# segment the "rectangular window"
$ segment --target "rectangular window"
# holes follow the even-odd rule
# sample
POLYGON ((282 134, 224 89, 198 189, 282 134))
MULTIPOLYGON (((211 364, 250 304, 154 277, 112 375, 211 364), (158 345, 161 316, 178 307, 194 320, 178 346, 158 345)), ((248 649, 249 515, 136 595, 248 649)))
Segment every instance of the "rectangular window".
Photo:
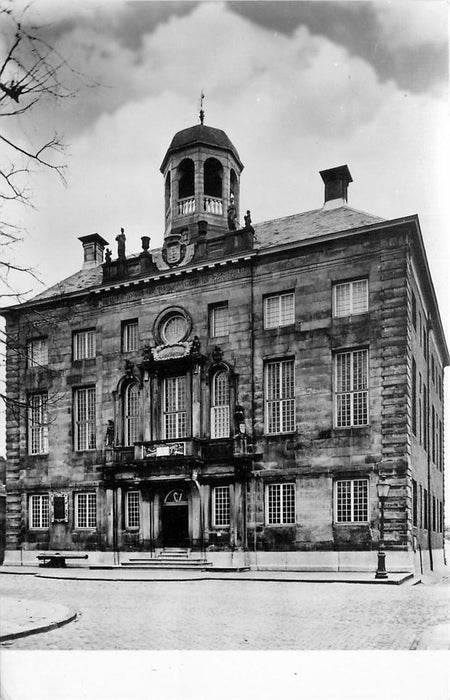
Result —
POLYGON ((131 529, 138 529, 140 526, 140 491, 128 491, 126 494, 125 519, 126 528, 131 529))
POLYGON ((97 527, 97 514, 96 493, 77 493, 75 496, 75 527, 78 529, 93 529, 97 527))
POLYGON ((295 313, 294 292, 290 292, 288 293, 278 294, 265 297, 264 302, 264 328, 267 329, 285 326, 294 324, 295 320, 295 313))
POLYGON ((28 397, 28 451, 30 455, 43 454, 48 453, 48 413, 47 409, 48 401, 48 396, 46 392, 41 394, 34 394, 28 397))
POLYGON ((422 413, 423 421, 423 431, 422 429, 423 437, 423 446, 426 451, 428 451, 428 442, 427 419, 427 391, 425 385, 423 385, 423 409, 422 413))
POLYGON ((267 485, 266 518, 268 525, 274 525, 295 524, 296 520, 295 509, 295 483, 284 483, 282 484, 271 484, 267 485))
POLYGON ((432 460, 435 464, 437 463, 436 450, 436 430, 437 416, 433 404, 431 407, 432 426, 431 429, 431 450, 432 460))
POLYGON ((335 493, 335 517, 337 523, 368 522, 368 483, 367 479, 356 479, 354 480, 340 480, 336 482, 335 493))
POLYGON ((127 321, 122 324, 122 352, 135 352, 138 348, 138 320, 133 320, 131 321, 127 321))
POLYGON ((29 368, 36 367, 44 367, 48 365, 48 339, 46 338, 31 339, 27 343, 27 365, 29 368))
POLYGON ((73 340, 73 356, 74 360, 78 360, 95 358, 96 352, 96 331, 93 329, 74 333, 73 340))
POLYGON ((230 490, 229 486, 218 486, 213 489, 213 524, 217 527, 226 527, 230 525, 230 490))
POLYGON ((432 500, 432 530, 435 531, 436 531, 436 499, 433 495, 432 500))
POLYGON ((343 427, 362 426, 368 424, 368 350, 357 350, 337 353, 335 357, 335 383, 336 405, 336 427, 343 427))
POLYGON ((30 496, 29 506, 30 522, 30 529, 47 529, 49 526, 49 498, 48 494, 43 494, 41 495, 34 495, 30 496))
POLYGON ((178 376, 164 379, 164 437, 168 439, 184 438, 187 434, 187 423, 186 380, 186 376, 178 376))
POLYGON ((74 399, 74 418, 75 450, 79 451, 84 450, 96 449, 96 398, 95 387, 87 387, 75 390, 74 399))
POLYGON ((418 522, 417 511, 417 483, 413 478, 412 483, 412 516, 413 526, 417 526, 418 522))
POLYGON ((335 284, 333 288, 333 293, 334 317, 343 317, 351 315, 364 313, 368 311, 368 279, 364 279, 335 284))
POLYGON ((268 434, 277 434, 295 431, 295 389, 294 360, 283 360, 266 363, 266 430, 268 434))
POLYGON ((427 489, 424 488, 423 493, 423 525, 424 529, 428 529, 428 524, 429 526, 428 519, 429 508, 428 497, 428 493, 427 489))
POLYGON ((416 330, 417 326, 417 306, 415 293, 411 292, 411 313, 412 323, 415 330, 416 330))
POLYGON ((418 507, 418 519, 419 517, 418 525, 421 529, 423 525, 423 490, 422 485, 419 485, 418 507))
POLYGON ((415 436, 417 432, 417 378, 416 376, 417 372, 416 367, 416 363, 414 358, 412 358, 412 388, 411 405, 412 411, 411 415, 412 421, 412 432, 415 436))
POLYGON ((228 304, 224 303, 210 308, 210 336, 213 337, 227 336, 229 332, 229 325, 228 304))

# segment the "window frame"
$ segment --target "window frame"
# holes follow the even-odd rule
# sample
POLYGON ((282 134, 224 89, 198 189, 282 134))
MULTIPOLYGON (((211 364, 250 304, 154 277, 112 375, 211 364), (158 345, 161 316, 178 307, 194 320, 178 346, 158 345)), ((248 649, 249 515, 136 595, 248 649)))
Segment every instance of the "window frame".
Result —
POLYGON ((266 294, 263 298, 263 326, 264 330, 270 330, 272 329, 286 327, 295 325, 295 290, 288 290, 286 291, 266 294), (291 315, 288 321, 282 322, 282 316, 283 312, 282 307, 282 300, 288 297, 292 298, 292 304, 291 315), (268 318, 269 314, 268 307, 270 301, 278 298, 277 322, 269 324, 268 318))
POLYGON ((97 425, 96 388, 94 384, 89 386, 74 388, 73 409, 73 419, 74 451, 78 452, 91 451, 96 450, 97 442, 97 425), (86 393, 86 404, 85 408, 87 417, 85 420, 80 420, 79 415, 80 405, 79 398, 82 393, 86 393), (83 424, 87 426, 86 433, 86 439, 82 447, 80 440, 80 426, 83 424), (90 403, 88 392, 92 391, 94 412, 89 419, 89 411, 92 406, 92 399, 90 403), (91 437, 93 436, 95 445, 89 446, 91 437), (93 426, 93 431, 89 432, 89 426, 93 426))
POLYGON ((276 435, 291 434, 296 432, 296 417, 295 372, 295 358, 291 357, 289 358, 266 360, 264 367, 264 426, 266 435, 276 435), (281 395, 275 399, 269 399, 269 367, 272 365, 279 365, 279 370, 278 385, 281 389, 285 380, 282 368, 288 364, 292 364, 292 396, 285 396, 281 395), (274 404, 279 403, 279 430, 269 430, 269 404, 274 404), (283 429, 285 424, 288 420, 292 421, 292 429, 283 429))
POLYGON ((30 369, 48 366, 49 361, 48 354, 48 337, 43 337, 32 338, 27 340, 26 353, 27 368, 30 369), (39 348, 34 347, 39 344, 39 348))
POLYGON ((212 526, 216 528, 230 528, 231 524, 231 492, 230 485, 219 485, 212 488, 212 526), (225 510, 223 507, 223 502, 217 498, 219 492, 224 495, 227 494, 225 501, 225 510), (221 515, 224 510, 226 517, 221 520, 217 517, 220 511, 221 515))
POLYGON ((122 322, 122 330, 121 334, 122 340, 122 352, 124 353, 137 352, 139 348, 139 324, 138 319, 130 319, 122 322), (136 328, 135 334, 133 337, 135 344, 132 348, 130 341, 130 328, 136 328))
POLYGON ((265 484, 265 522, 266 526, 277 527, 295 526, 297 522, 296 484, 294 480, 287 482, 271 482, 265 484), (273 497, 272 493, 274 488, 279 489, 279 504, 278 508, 279 514, 279 521, 273 521, 273 512, 277 506, 270 507, 273 497), (292 519, 288 520, 285 516, 285 500, 290 499, 290 503, 287 503, 286 508, 290 509, 292 519), (289 486, 290 496, 284 494, 289 486))
POLYGON ((368 277, 361 277, 353 279, 335 282, 333 283, 332 292, 332 312, 333 318, 345 318, 349 316, 361 315, 369 312, 369 282, 368 277), (363 283, 361 282, 365 282, 365 309, 354 311, 354 285, 363 283), (337 288, 349 286, 349 296, 348 303, 349 309, 348 313, 338 313, 337 288))
POLYGON ((364 428, 370 425, 370 400, 369 389, 370 361, 369 348, 365 347, 359 347, 357 348, 334 351, 333 362, 333 370, 334 378, 333 383, 334 425, 334 429, 343 430, 364 428), (350 389, 345 391, 338 391, 338 358, 345 355, 350 355, 350 367, 348 371, 350 380, 350 389), (354 360, 356 353, 365 353, 365 375, 366 389, 354 389, 354 360), (338 418, 339 414, 339 397, 349 395, 350 419, 349 424, 339 424, 338 418), (366 422, 362 423, 361 422, 355 423, 355 400, 358 394, 365 394, 365 406, 366 422))
POLYGON ((130 382, 125 387, 123 391, 123 442, 125 447, 131 447, 139 440, 141 411, 141 407, 140 403, 141 399, 139 384, 136 382, 130 382), (136 401, 134 405, 136 409, 136 412, 130 414, 130 394, 131 390, 136 390, 136 401), (131 440, 132 436, 136 439, 131 440))
POLYGON ((28 396, 27 405, 27 452, 29 456, 44 455, 49 453, 48 406, 48 392, 36 392, 28 396), (42 416, 43 421, 33 425, 33 413, 36 409, 42 416), (41 449, 33 450, 33 445, 36 439, 36 436, 41 449), (35 399, 41 399, 40 404, 36 407, 32 405, 35 399))
POLYGON ((29 518, 28 521, 30 530, 48 530, 50 526, 50 498, 48 493, 42 493, 40 494, 30 494, 28 504, 28 514, 29 518), (33 505, 34 499, 39 499, 39 514, 38 512, 39 525, 34 524, 33 505), (46 513, 44 513, 43 504, 45 499, 46 501, 46 513), (46 524, 42 522, 45 514, 46 518, 46 524))
POLYGON ((229 336, 229 324, 228 305, 228 301, 224 301, 216 304, 210 305, 209 310, 209 330, 210 338, 220 338, 229 336), (221 333, 216 332, 216 313, 225 311, 226 317, 226 323, 224 324, 226 328, 225 332, 221 333))
POLYGON ((74 495, 74 528, 77 530, 96 530, 98 526, 97 521, 98 517, 97 498, 97 493, 94 491, 87 491, 83 492, 76 492, 74 495), (80 525, 80 502, 81 498, 86 498, 85 512, 86 514, 86 525, 80 525), (95 513, 95 525, 89 524, 89 505, 93 498, 95 513))
POLYGON ((125 529, 135 531, 139 531, 141 526, 141 492, 135 489, 126 491, 125 496, 125 529), (130 495, 137 496, 137 524, 130 524, 130 495))
POLYGON ((180 375, 169 376, 163 378, 162 405, 162 425, 163 439, 168 440, 178 440, 188 437, 188 374, 182 374, 180 375), (175 392, 176 396, 175 401, 176 409, 172 411, 167 411, 167 384, 169 380, 184 379, 184 408, 180 409, 179 406, 180 390, 178 385, 176 384, 175 392), (176 435, 168 437, 168 429, 167 417, 170 415, 176 415, 176 435), (179 420, 182 415, 184 415, 184 430, 180 430, 180 424, 179 420))
POLYGON ((211 399, 210 412, 210 431, 211 439, 221 439, 229 438, 231 433, 230 408, 230 383, 229 372, 224 368, 220 368, 212 375, 210 383, 210 395, 211 399), (218 377, 225 376, 226 390, 225 403, 217 403, 217 388, 216 384, 218 377), (225 430, 221 431, 217 431, 217 423, 223 420, 218 421, 221 415, 224 417, 223 423, 225 430))
POLYGON ((370 488, 369 479, 366 477, 350 477, 352 478, 338 479, 334 480, 334 505, 333 509, 334 523, 338 525, 356 525, 367 524, 370 520, 370 514, 369 510, 370 500, 370 488), (350 520, 339 519, 339 483, 350 483, 350 520), (355 520, 355 485, 357 482, 361 483, 365 483, 365 502, 366 518, 355 520))
POLYGON ((94 359, 96 358, 97 351, 96 330, 95 328, 90 328, 78 330, 73 332, 72 345, 73 361, 78 361, 94 359), (80 343, 77 341, 84 339, 80 343), (79 352, 82 347, 82 353, 79 352))

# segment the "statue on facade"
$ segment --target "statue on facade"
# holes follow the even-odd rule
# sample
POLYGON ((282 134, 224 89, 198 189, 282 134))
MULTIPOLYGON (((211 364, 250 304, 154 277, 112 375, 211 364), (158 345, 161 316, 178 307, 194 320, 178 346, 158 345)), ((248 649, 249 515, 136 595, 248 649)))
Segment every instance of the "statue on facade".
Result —
POLYGON ((214 363, 218 363, 222 361, 223 353, 223 352, 220 346, 215 346, 213 349, 212 354, 212 358, 214 363))
POLYGON ((233 200, 231 202, 227 210, 227 214, 228 230, 236 230, 237 226, 237 214, 236 207, 233 200))
POLYGON ((106 429, 105 442, 106 447, 113 447, 114 445, 114 421, 109 419, 107 425, 106 429))
POLYGON ((127 359, 125 362, 125 373, 127 377, 131 378, 133 375, 134 367, 134 363, 127 359))
POLYGON ((115 240, 117 241, 118 247, 118 258, 122 260, 124 260, 126 256, 125 248, 125 244, 126 238, 123 227, 122 229, 121 227, 121 233, 117 236, 115 240))
POLYGON ((250 210, 247 210, 245 217, 244 215, 245 229, 252 229, 251 222, 251 214, 250 210))
POLYGON ((200 353, 200 341, 198 337, 199 336, 194 336, 191 347, 190 353, 192 354, 196 354, 200 353))
POLYGON ((105 254, 105 262, 109 264, 110 262, 111 264, 112 253, 110 249, 108 248, 107 247, 105 254))

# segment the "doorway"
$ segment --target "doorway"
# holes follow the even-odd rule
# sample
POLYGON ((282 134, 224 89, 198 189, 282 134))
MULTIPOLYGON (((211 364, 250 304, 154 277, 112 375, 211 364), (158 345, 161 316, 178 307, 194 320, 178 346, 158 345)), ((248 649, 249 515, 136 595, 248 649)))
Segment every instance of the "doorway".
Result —
POLYGON ((188 517, 188 504, 187 497, 183 489, 176 489, 169 492, 165 498, 162 511, 162 538, 164 547, 189 547, 188 517))

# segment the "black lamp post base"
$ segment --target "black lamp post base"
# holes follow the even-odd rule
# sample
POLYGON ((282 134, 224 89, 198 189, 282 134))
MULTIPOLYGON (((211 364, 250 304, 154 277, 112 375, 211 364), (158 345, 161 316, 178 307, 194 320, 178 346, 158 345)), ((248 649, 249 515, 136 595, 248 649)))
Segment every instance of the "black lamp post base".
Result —
POLYGON ((378 554, 378 563, 377 570, 375 574, 375 579, 386 579, 389 577, 388 576, 385 565, 385 561, 386 555, 384 551, 379 551, 378 554))

